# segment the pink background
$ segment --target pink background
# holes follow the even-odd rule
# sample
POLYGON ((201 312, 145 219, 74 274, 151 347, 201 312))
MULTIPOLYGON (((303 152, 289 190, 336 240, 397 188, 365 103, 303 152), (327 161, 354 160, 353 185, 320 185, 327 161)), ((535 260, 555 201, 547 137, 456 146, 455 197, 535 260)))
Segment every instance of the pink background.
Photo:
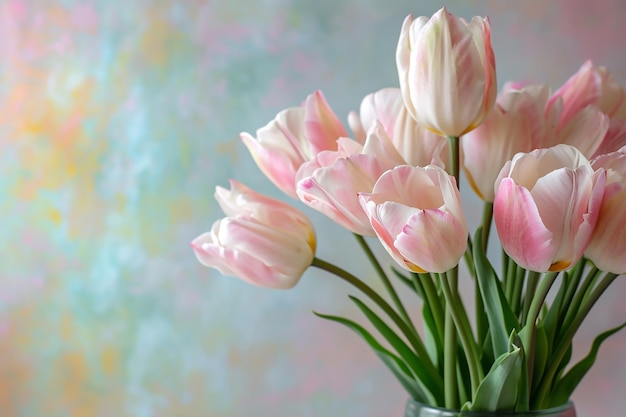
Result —
MULTIPOLYGON (((225 185, 231 176, 268 194, 284 198, 259 172, 237 137, 240 131, 254 132, 283 108, 299 104, 312 90, 321 89, 342 120, 368 92, 398 84, 394 56, 401 21, 407 14, 430 15, 444 4, 458 16, 490 15, 500 86, 507 80, 526 80, 560 86, 587 58, 606 67, 626 86, 626 7, 622 0, 500 1, 253 0, 123 1, 0 0, 0 415, 37 417, 148 416, 402 416, 406 395, 366 345, 350 331, 312 316, 311 310, 361 319, 345 296, 353 290, 322 273, 310 270, 293 291, 275 292, 253 287, 201 267, 195 260, 188 243, 222 215, 212 197, 214 185, 225 185)), ((573 396, 580 416, 621 416, 626 408, 626 332, 620 332, 602 347, 597 364, 573 396)), ((342 264, 376 285, 352 238, 318 215, 305 209, 316 220, 320 257, 342 264)), ((626 319, 626 284, 620 279, 592 314, 577 341, 575 356, 585 355, 593 335, 626 319)), ((467 209, 475 214, 480 204, 467 193, 467 209)))

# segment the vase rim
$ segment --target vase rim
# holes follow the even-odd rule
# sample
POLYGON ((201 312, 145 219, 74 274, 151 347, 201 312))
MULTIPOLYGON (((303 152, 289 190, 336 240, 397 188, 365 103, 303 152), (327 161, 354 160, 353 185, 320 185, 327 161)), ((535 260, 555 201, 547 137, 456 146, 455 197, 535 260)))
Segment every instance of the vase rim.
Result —
POLYGON ((570 400, 563 404, 549 408, 517 412, 505 411, 500 412, 488 411, 464 411, 429 405, 413 399, 409 398, 406 405, 413 404, 439 411, 446 412, 460 413, 464 417, 484 417, 493 415, 495 417, 513 417, 518 416, 522 417, 527 416, 547 416, 556 414, 567 410, 574 409, 574 403, 570 400))

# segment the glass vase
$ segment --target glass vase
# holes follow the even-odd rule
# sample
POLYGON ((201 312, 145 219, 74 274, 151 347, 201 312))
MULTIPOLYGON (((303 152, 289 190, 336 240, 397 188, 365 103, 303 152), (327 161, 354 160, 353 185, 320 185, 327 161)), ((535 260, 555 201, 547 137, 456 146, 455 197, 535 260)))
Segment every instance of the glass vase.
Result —
POLYGON ((556 407, 548 409, 524 412, 472 412, 453 410, 429 406, 410 399, 409 399, 406 406, 405 417, 576 417, 576 413, 575 408, 572 402, 556 407))

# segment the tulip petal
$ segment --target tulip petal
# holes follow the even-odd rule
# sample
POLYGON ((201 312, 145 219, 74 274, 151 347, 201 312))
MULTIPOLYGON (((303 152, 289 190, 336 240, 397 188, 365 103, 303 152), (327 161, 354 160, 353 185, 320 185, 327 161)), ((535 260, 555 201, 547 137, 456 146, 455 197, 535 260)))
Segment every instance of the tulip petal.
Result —
POLYGON ((421 210, 410 217, 403 230, 397 237, 394 244, 397 249, 410 264, 406 264, 414 271, 414 265, 418 270, 441 273, 455 266, 465 251, 467 240, 467 229, 451 214, 443 210, 421 210))
POLYGON ((552 232, 552 241, 554 252, 554 263, 565 263, 570 264, 573 259, 573 243, 575 234, 582 219, 583 209, 579 203, 578 189, 575 185, 575 176, 573 170, 565 168, 561 168, 541 177, 531 191, 531 195, 536 205, 540 216, 545 227, 552 232))
POLYGON ((596 152, 601 145, 609 128, 609 118, 605 115, 595 106, 589 106, 584 108, 574 115, 563 127, 559 134, 559 141, 574 146, 584 154, 587 158, 591 158, 596 152))
POLYGON ((494 202, 494 218, 497 230, 503 247, 507 254, 513 258, 518 264, 524 268, 539 272, 549 271, 555 250, 551 247, 552 239, 552 233, 547 229, 542 220, 536 205, 529 191, 525 188, 516 184, 512 179, 507 177, 502 179, 496 194, 494 202))
POLYGON ((304 132, 310 143, 312 156, 323 150, 332 149, 338 138, 348 136, 347 131, 328 104, 322 92, 319 90, 308 96, 304 104, 305 113, 304 126, 304 132))
MULTIPOLYGON (((380 206, 376 204, 376 202, 371 200, 372 195, 363 193, 358 196, 364 212, 368 215, 371 226, 382 245, 394 260, 399 265, 408 270, 411 270, 405 261, 405 259, 398 251, 395 247, 394 244, 397 233, 392 233, 391 230, 398 230, 400 227, 396 224, 389 225, 385 224, 381 221, 381 212, 384 212, 388 210, 391 203, 384 203, 380 206)), ((403 216, 393 217, 393 220, 395 220, 403 216)))
POLYGON ((364 155, 355 155, 352 159, 341 158, 333 165, 315 170, 312 176, 304 178, 297 183, 297 193, 301 201, 332 219, 342 226, 355 233, 366 236, 374 235, 366 215, 361 208, 358 198, 358 192, 371 192, 375 179, 367 174, 368 169, 364 168, 364 164, 376 163, 369 158, 356 158, 364 155), (355 164, 354 160, 360 161, 355 164))
POLYGON ((268 288, 279 289, 288 289, 293 287, 298 281, 301 274, 286 274, 278 272, 252 256, 248 254, 232 248, 224 247, 213 242, 210 238, 210 233, 204 233, 196 238, 192 243, 192 247, 197 258, 200 263, 205 266, 217 269, 223 275, 237 277, 251 284, 268 288))
POLYGON ((626 273, 626 247, 623 242, 626 242, 626 217, 624 209, 626 202, 626 188, 622 188, 619 192, 615 193, 608 198, 604 200, 598 219, 593 238, 585 254, 602 271, 620 274, 626 273))

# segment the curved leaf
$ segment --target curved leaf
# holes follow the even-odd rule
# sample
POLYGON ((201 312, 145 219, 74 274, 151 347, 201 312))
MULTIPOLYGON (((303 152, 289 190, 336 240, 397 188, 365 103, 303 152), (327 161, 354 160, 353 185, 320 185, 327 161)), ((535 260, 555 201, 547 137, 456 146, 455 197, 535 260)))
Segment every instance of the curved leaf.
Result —
POLYGON ((442 388, 437 381, 432 378, 432 375, 424 365, 424 361, 420 360, 418 356, 390 327, 367 306, 355 296, 348 296, 365 315, 372 324, 397 352, 402 359, 409 367, 415 376, 418 383, 422 385, 424 393, 428 396, 428 403, 438 403, 437 399, 443 399, 442 395, 437 396, 437 393, 442 392, 442 388))
MULTIPOLYGON (((478 284, 480 292, 488 319, 494 357, 497 357, 509 351, 509 336, 512 329, 519 331, 519 323, 506 299, 498 278, 481 245, 475 245, 474 252, 474 260, 478 284)), ((482 228, 480 227, 476 230, 474 242, 482 242, 482 228)))
POLYGON ((520 380, 523 364, 522 351, 519 347, 515 347, 511 352, 504 353, 497 358, 489 372, 481 382, 478 387, 472 403, 465 407, 470 411, 514 411, 515 409, 518 396, 518 384, 520 380))
POLYGON ((412 376, 412 372, 404 362, 397 356, 382 346, 368 331, 358 324, 348 319, 342 317, 322 314, 313 312, 318 317, 343 324, 360 335, 373 350, 376 355, 381 359, 394 375, 410 396, 415 400, 421 402, 427 402, 429 399, 417 382, 412 376))
POLYGON ((595 362, 600 346, 606 339, 622 329, 626 326, 626 321, 620 325, 606 331, 602 333, 595 338, 589 353, 566 373, 557 383, 553 394, 549 397, 553 398, 554 402, 560 404, 568 400, 576 387, 595 362))

